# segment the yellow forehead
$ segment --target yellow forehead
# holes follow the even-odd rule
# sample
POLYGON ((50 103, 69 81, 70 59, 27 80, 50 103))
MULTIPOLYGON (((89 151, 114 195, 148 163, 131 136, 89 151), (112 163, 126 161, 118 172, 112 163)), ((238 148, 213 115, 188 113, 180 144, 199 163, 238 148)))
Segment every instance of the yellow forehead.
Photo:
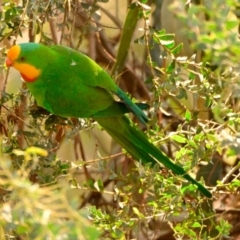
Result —
POLYGON ((9 50, 7 54, 7 57, 12 61, 16 60, 17 59, 19 55, 21 50, 19 45, 15 45, 13 46, 9 49, 9 50))

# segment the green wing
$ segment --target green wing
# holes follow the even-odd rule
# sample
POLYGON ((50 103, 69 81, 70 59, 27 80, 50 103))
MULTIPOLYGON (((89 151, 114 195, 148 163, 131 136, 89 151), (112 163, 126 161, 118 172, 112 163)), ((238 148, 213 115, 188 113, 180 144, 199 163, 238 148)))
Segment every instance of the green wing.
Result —
MULTIPOLYGON (((146 124, 148 120, 147 116, 144 113, 137 105, 133 103, 123 91, 119 88, 108 74, 97 64, 91 59, 85 55, 76 51, 72 49, 61 46, 54 46, 50 48, 52 52, 58 56, 63 56, 65 57, 59 60, 64 67, 65 71, 67 68, 68 75, 74 75, 70 82, 76 83, 76 88, 79 84, 82 89, 80 91, 79 87, 78 90, 81 94, 88 93, 88 95, 96 94, 99 95, 98 99, 100 100, 96 101, 96 105, 102 105, 103 109, 96 109, 95 113, 88 116, 93 116, 112 105, 112 101, 109 99, 109 104, 106 108, 104 102, 109 98, 102 97, 104 94, 100 95, 93 90, 95 89, 100 92, 101 90, 106 91, 106 96, 112 93, 118 96, 126 105, 129 110, 133 112, 138 119, 144 124, 146 124), (77 82, 73 80, 77 78, 77 82)), ((91 109, 94 109, 93 106, 91 106, 91 109)), ((74 88, 73 90, 70 92, 74 92, 74 88)))

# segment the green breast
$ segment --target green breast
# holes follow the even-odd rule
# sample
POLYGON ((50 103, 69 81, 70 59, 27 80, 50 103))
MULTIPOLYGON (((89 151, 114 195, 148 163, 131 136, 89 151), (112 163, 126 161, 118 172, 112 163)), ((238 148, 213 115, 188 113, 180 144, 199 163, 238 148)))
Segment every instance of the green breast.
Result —
POLYGON ((34 83, 27 83, 27 86, 39 105, 45 108, 49 111, 57 115, 65 117, 90 117, 98 112, 108 108, 114 101, 111 93, 106 89, 95 85, 101 85, 106 79, 112 81, 108 84, 115 86, 115 85, 107 74, 97 65, 92 65, 88 58, 83 55, 75 54, 70 51, 70 53, 65 53, 61 55, 56 52, 56 60, 43 69, 40 77, 34 83))

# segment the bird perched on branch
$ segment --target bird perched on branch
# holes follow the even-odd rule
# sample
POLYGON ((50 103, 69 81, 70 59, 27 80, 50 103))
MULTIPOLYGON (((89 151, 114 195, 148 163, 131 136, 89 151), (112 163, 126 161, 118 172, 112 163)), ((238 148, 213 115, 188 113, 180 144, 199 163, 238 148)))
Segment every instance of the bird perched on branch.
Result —
POLYGON ((134 104, 122 90, 116 85, 112 79, 100 66, 87 56, 67 47, 57 45, 50 47, 35 43, 24 43, 11 47, 7 54, 6 63, 7 67, 13 67, 19 71, 28 88, 36 100, 38 105, 46 109, 53 114, 64 117, 88 118, 92 118, 98 122, 123 148, 137 160, 143 163, 154 163, 159 162, 176 174, 181 176, 197 186, 200 191, 209 198, 213 195, 201 184, 185 172, 183 168, 175 164, 155 146, 149 142, 147 136, 132 123, 125 114, 131 112, 144 124, 148 123, 148 118, 142 110, 147 106, 144 104, 134 104), (119 97, 120 101, 114 100, 113 95, 119 97))

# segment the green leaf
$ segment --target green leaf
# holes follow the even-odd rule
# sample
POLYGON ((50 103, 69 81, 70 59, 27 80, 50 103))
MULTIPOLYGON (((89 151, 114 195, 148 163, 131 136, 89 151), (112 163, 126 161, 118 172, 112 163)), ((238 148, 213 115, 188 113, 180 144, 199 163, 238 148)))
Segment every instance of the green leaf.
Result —
POLYGON ((180 135, 173 135, 169 137, 171 138, 171 139, 179 143, 186 143, 187 141, 188 140, 184 137, 180 135))
POLYGON ((97 179, 99 180, 94 183, 94 187, 100 192, 104 190, 104 186, 102 180, 101 179, 97 179))
POLYGON ((21 226, 17 226, 16 232, 19 234, 23 234, 27 232, 28 229, 27 226, 25 226, 19 225, 21 226))
POLYGON ((175 61, 173 60, 168 66, 166 69, 166 73, 170 74, 171 73, 174 71, 175 67, 175 61))
POLYGON ((238 187, 240 187, 240 180, 236 179, 235 179, 231 182, 231 186, 238 187))
POLYGON ((186 110, 185 115, 186 122, 187 120, 188 122, 192 120, 191 112, 188 110, 186 110))
POLYGON ((166 30, 165 29, 161 29, 163 30, 157 31, 153 34, 155 35, 159 38, 161 36, 162 36, 166 34, 166 30))
POLYGON ((171 50, 171 52, 174 56, 175 55, 179 54, 183 47, 183 43, 180 43, 180 44, 176 46, 176 47, 171 50))
POLYGON ((195 74, 191 71, 190 71, 188 76, 189 80, 194 80, 195 78, 195 74))
POLYGON ((164 34, 166 35, 159 36, 159 39, 161 44, 169 49, 173 48, 175 44, 174 40, 175 36, 174 34, 164 34))
POLYGON ((226 26, 227 29, 230 30, 237 27, 239 25, 239 21, 237 21, 229 20, 225 22, 226 26))
POLYGON ((198 149, 198 147, 196 143, 192 140, 189 140, 188 144, 192 147, 196 149, 198 149))
POLYGON ((206 107, 210 107, 212 103, 212 99, 207 95, 205 99, 205 105, 206 107))
POLYGON ((86 186, 92 188, 90 189, 95 189, 95 185, 94 187, 95 181, 94 183, 93 179, 88 179, 85 184, 86 186))
POLYGON ((192 225, 193 228, 201 228, 203 226, 198 222, 194 222, 192 225))
POLYGON ((163 34, 165 35, 160 35, 159 37, 160 41, 174 41, 175 35, 176 34, 163 34))
POLYGON ((116 239, 122 239, 123 235, 124 237, 124 232, 119 229, 115 229, 111 232, 111 236, 116 239))
POLYGON ((144 218, 144 215, 143 214, 139 212, 138 208, 134 207, 132 209, 135 214, 140 218, 144 218))
POLYGON ((161 44, 165 46, 167 49, 171 49, 175 46, 175 42, 173 41, 165 41, 164 44, 161 40, 161 44))

